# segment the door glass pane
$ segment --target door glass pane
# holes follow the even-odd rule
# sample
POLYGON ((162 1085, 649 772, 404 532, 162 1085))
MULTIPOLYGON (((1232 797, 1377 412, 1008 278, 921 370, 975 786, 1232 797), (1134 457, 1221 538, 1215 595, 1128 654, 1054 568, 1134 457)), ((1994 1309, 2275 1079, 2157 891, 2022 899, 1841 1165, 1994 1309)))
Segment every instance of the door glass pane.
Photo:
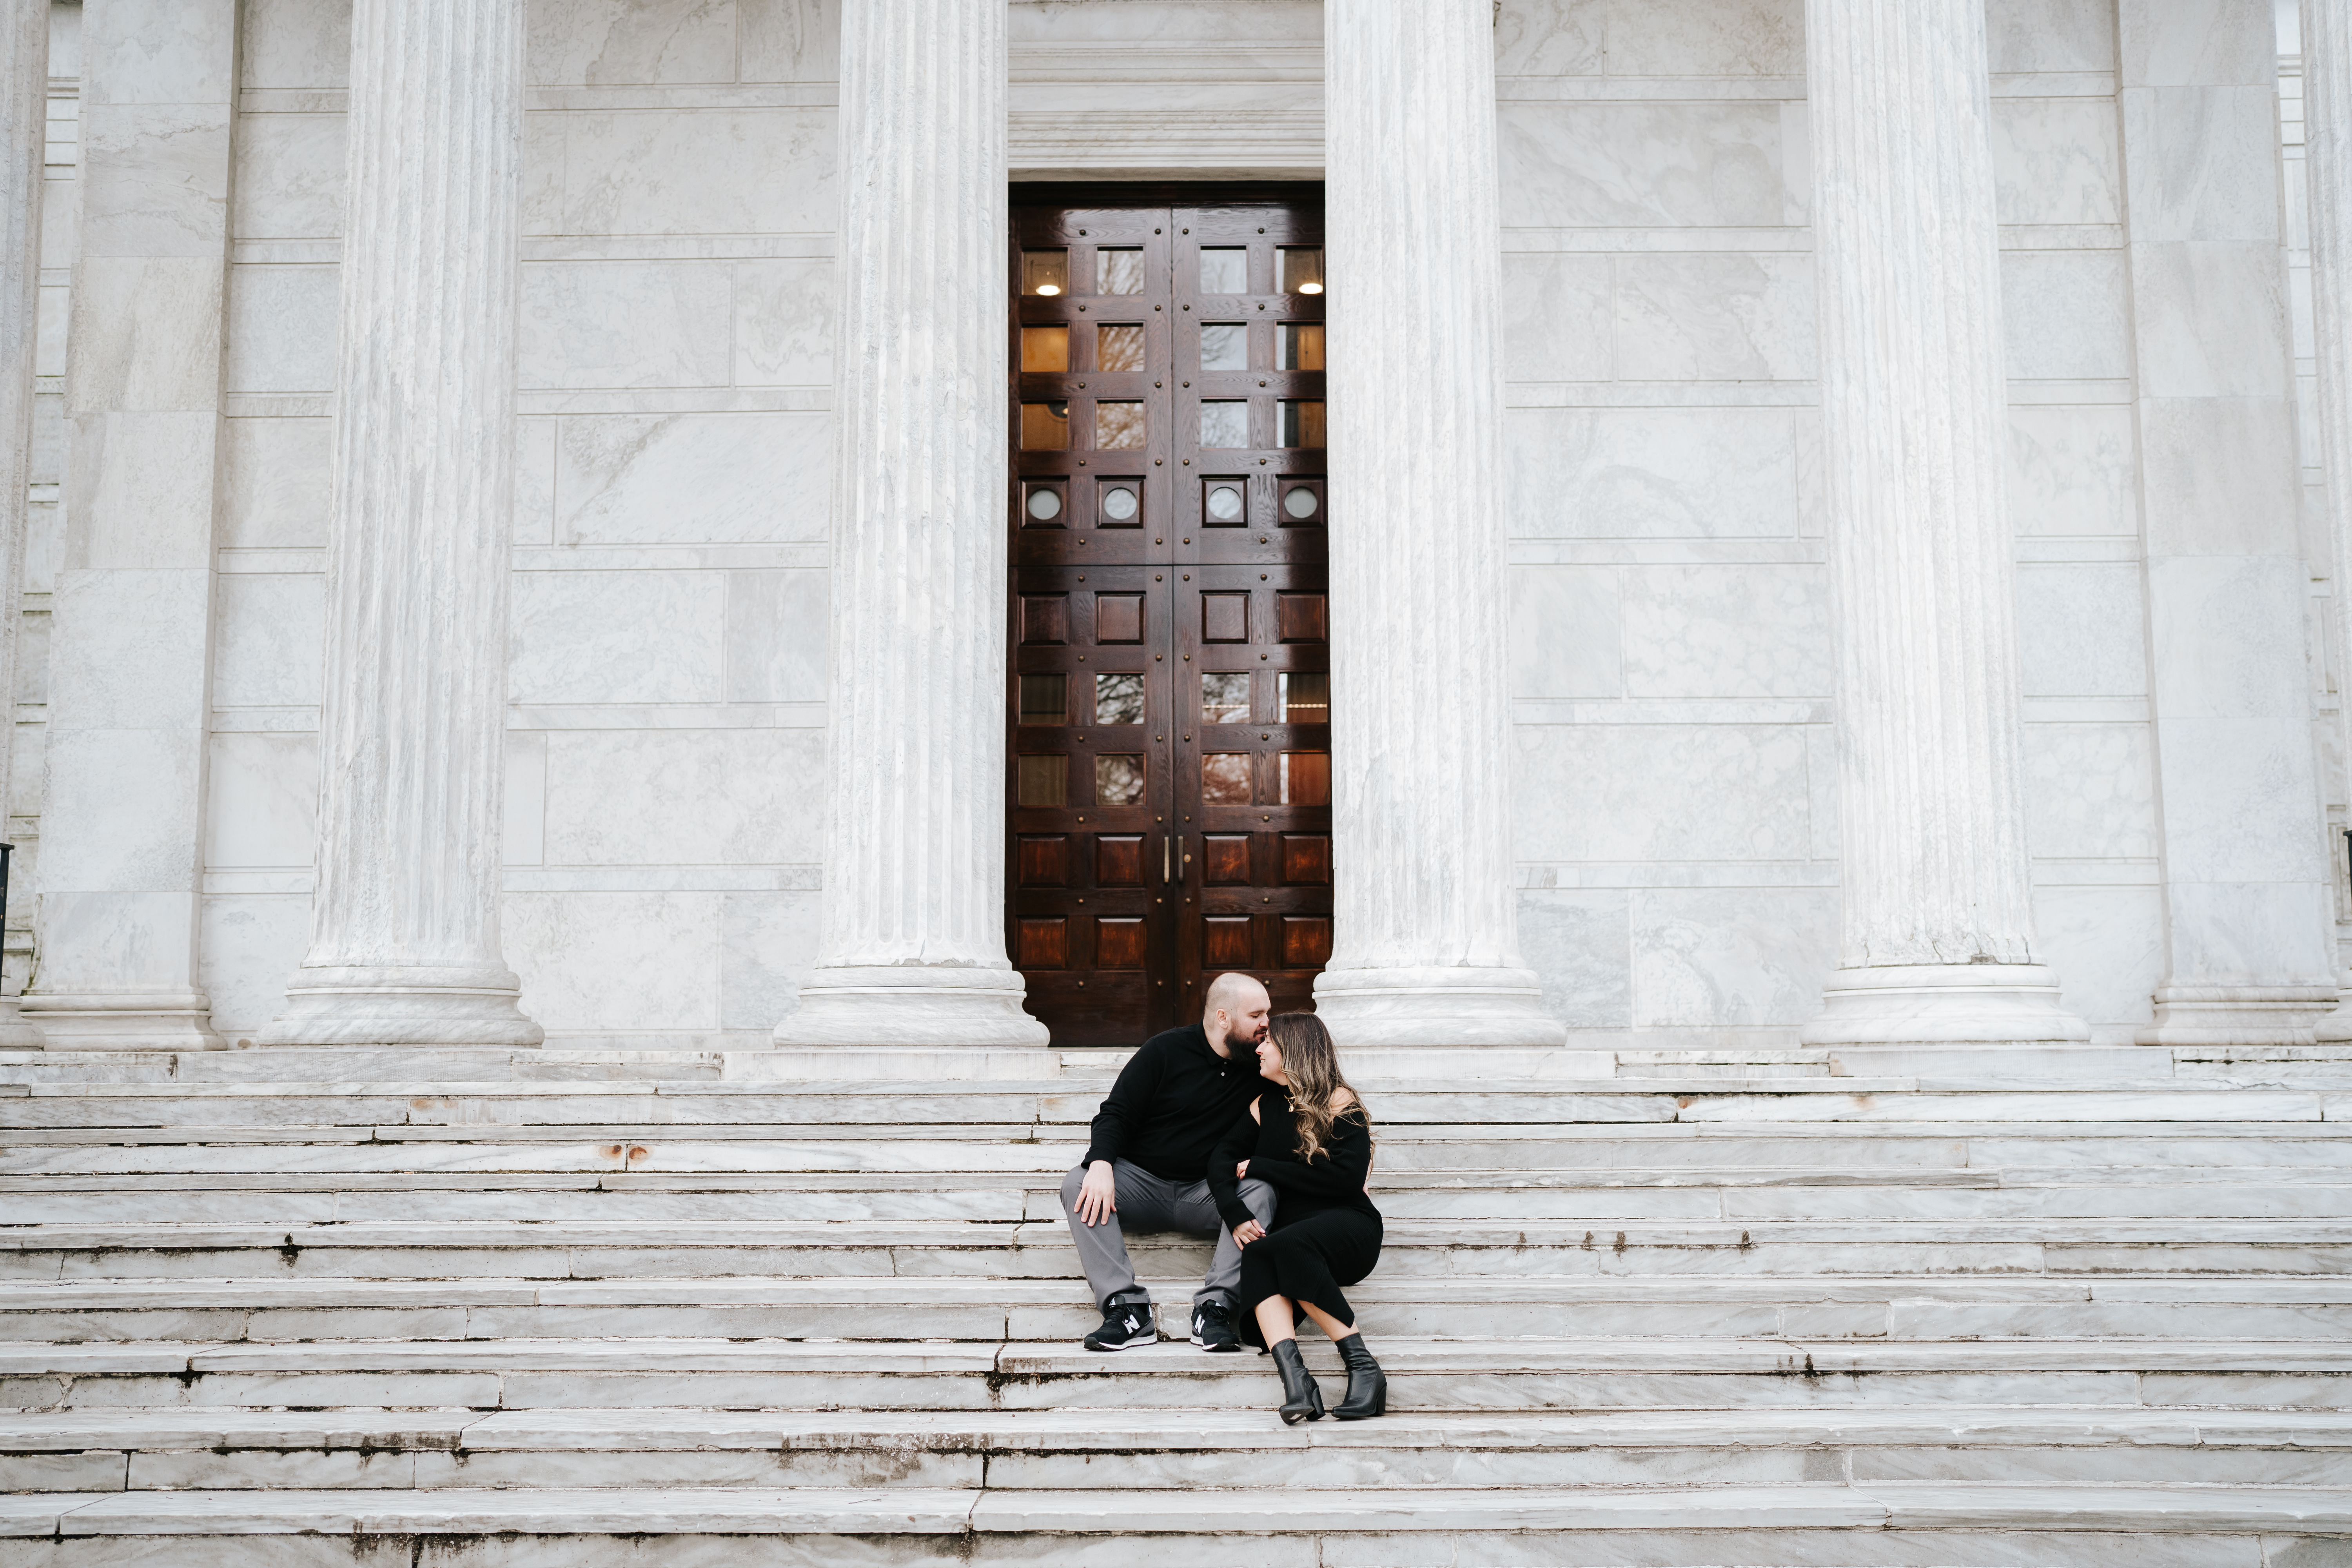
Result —
POLYGON ((1211 673, 1202 675, 1202 723, 1246 723, 1250 716, 1250 675, 1243 673, 1211 673))
POLYGON ((1139 754, 1104 754, 1096 757, 1097 805, 1104 806, 1139 805, 1144 797, 1144 758, 1139 754))
POLYGON ((1245 323, 1204 323, 1202 328, 1202 350, 1201 369, 1205 372, 1247 370, 1247 329, 1245 323))
POLYGON ((1140 294, 1144 289, 1142 252, 1139 247, 1103 247, 1097 250, 1097 293, 1108 295, 1140 294))
POLYGON ((1018 758, 1016 800, 1019 806, 1057 808, 1067 804, 1067 759, 1064 754, 1048 755, 1023 755, 1018 758))
POLYGON ((1324 290, 1323 255, 1321 247, 1286 247, 1280 250, 1280 292, 1319 296, 1324 290))
POLYGON ((1024 724, 1059 725, 1067 722, 1067 682, 1065 674, 1024 674, 1020 677, 1020 722, 1024 724))
POLYGON ((1328 672, 1283 672, 1279 679, 1279 722, 1287 723, 1319 724, 1328 722, 1328 672))
POLYGON ((1204 247, 1200 251, 1201 291, 1204 294, 1241 294, 1248 292, 1246 247, 1204 247))
POLYGON ((1324 352, 1324 327, 1320 324, 1285 324, 1280 328, 1279 367, 1286 370, 1321 371, 1325 369, 1324 352))
POLYGON ((1106 372, 1140 372, 1145 368, 1143 329, 1136 324, 1104 325, 1097 331, 1097 369, 1106 372))
POLYGON ((1215 524, 1234 524, 1242 521, 1245 512, 1245 500, 1243 480, 1211 480, 1206 487, 1203 498, 1203 507, 1209 520, 1215 524))
POLYGON ((1132 481, 1121 481, 1118 483, 1105 485, 1100 493, 1099 507, 1102 519, 1110 525, 1132 525, 1140 509, 1139 492, 1132 481))
POLYGON ((1068 285, 1067 253, 1066 249, 1024 250, 1022 260, 1022 291, 1024 295, 1053 296, 1066 293, 1068 285))
POLYGON ((1289 805, 1319 806, 1329 805, 1329 759, 1328 753, 1314 752, 1284 752, 1279 757, 1279 804, 1289 805))
POLYGON ((1251 803, 1251 755, 1247 753, 1211 753, 1202 756, 1202 798, 1204 805, 1246 805, 1251 803))
POLYGON ((1059 487, 1049 483, 1028 486, 1024 509, 1031 524, 1051 524, 1060 518, 1065 509, 1059 487))
POLYGON ((1096 448, 1104 450, 1141 448, 1145 444, 1144 405, 1139 401, 1106 401, 1096 404, 1096 448))
POLYGON ((1024 327, 1021 329, 1022 353, 1020 368, 1025 372, 1066 372, 1068 368, 1068 328, 1061 326, 1024 327))
POLYGON ((1247 446, 1247 403, 1241 400, 1204 401, 1201 405, 1200 446, 1203 447, 1242 447, 1247 446))
POLYGON ((1038 451, 1066 450, 1069 445, 1068 405, 1066 401, 1058 400, 1051 402, 1024 403, 1021 412, 1020 445, 1023 450, 1038 451))
POLYGON ((1325 405, 1322 401, 1282 400, 1279 405, 1279 445, 1285 448, 1306 447, 1318 448, 1327 446, 1325 421, 1325 405))
POLYGON ((1096 723, 1105 725, 1143 722, 1144 718, 1144 678, 1139 674, 1098 674, 1096 678, 1096 723))

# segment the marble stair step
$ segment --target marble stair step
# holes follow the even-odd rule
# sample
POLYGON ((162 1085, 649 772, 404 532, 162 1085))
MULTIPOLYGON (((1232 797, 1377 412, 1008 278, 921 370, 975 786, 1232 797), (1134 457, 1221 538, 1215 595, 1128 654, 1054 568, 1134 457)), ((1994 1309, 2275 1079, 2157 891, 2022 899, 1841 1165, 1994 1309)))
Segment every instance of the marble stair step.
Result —
POLYGON ((1286 1489, 1265 1491, 779 1489, 719 1488, 39 1493, 0 1499, 0 1533, 59 1541, 133 1536, 180 1538, 184 1568, 236 1562, 235 1552, 196 1555, 204 1538, 310 1535, 351 1548, 369 1536, 467 1536, 468 1565, 546 1562, 531 1536, 629 1535, 637 1561, 656 1561, 665 1537, 787 1535, 864 1537, 803 1561, 937 1562, 940 1551, 921 1537, 968 1537, 965 1560, 1038 1562, 1055 1537, 1117 1536, 1117 1562, 1146 1568, 1214 1561, 1246 1568, 1336 1561, 1370 1568, 1431 1563, 1432 1536, 1449 1562, 1612 1562, 1610 1546, 1648 1564, 1721 1563, 1727 1542, 1752 1561, 1856 1563, 1886 1560, 1854 1554, 1874 1535, 1905 1562, 1979 1561, 1968 1545, 2008 1562, 2064 1561, 2079 1568, 2126 1564, 2254 1568, 2298 1540, 2352 1532, 2352 1492, 2319 1488, 1984 1486, 1889 1483, 1707 1489, 1286 1489), (1826 1532, 1867 1532, 1861 1541, 1828 1546, 1826 1532))
MULTIPOLYGON (((1097 1321, 1078 1280, 987 1281, 938 1278, 802 1279, 125 1281, 0 1285, 0 1341, 35 1342, 616 1337, 833 1338, 1076 1341, 1097 1321)), ((1675 1275, 1643 1279, 1600 1278, 1373 1279, 1349 1292, 1368 1332, 1379 1336, 1551 1334, 1571 1328, 1582 1336, 1962 1339, 2223 1336, 2263 1340, 2352 1338, 2352 1280, 2224 1278, 2139 1281, 1996 1278, 1767 1280, 1675 1275)), ((1181 1334, 1193 1280, 1153 1281, 1166 1332, 1181 1334)))
POLYGON ((2352 1416, 2329 1412, 2203 1418, 2156 1412, 2002 1410, 1632 1412, 1610 1415, 1487 1416, 1393 1414, 1375 1423, 1318 1422, 1289 1428, 1264 1407, 1249 1410, 807 1414, 681 1409, 474 1413, 135 1410, 98 1415, 0 1415, 0 1491, 106 1491, 199 1489, 729 1486, 976 1487, 1008 1489, 1324 1487, 1701 1487, 1933 1480, 2008 1484, 2352 1486, 2352 1416))
MULTIPOLYGON (((709 1404, 733 1407, 953 1410, 1158 1406, 1259 1408, 1268 1389, 1266 1363, 1250 1354, 1213 1356, 1175 1342, 1104 1356, 1068 1344, 598 1339, 0 1346, 0 1406, 26 1411, 181 1405, 562 1408, 709 1404)), ((1696 1339, 1435 1341, 1385 1337, 1378 1347, 1400 1411, 1761 1407, 1956 1403, 2100 1404, 2140 1407, 2352 1407, 2352 1347, 2338 1342, 2126 1340, 1953 1342, 1696 1339)), ((1336 1376, 1337 1357, 1322 1342, 1307 1346, 1311 1364, 1336 1376)))

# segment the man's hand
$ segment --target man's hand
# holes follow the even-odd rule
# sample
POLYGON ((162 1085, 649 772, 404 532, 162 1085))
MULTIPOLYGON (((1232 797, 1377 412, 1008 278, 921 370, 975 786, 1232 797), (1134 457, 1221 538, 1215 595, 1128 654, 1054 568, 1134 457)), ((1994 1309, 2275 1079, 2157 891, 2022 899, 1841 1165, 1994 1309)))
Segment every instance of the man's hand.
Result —
POLYGON ((1245 1247, 1265 1236, 1266 1230, 1256 1219, 1252 1219, 1234 1228, 1232 1233, 1237 1246, 1245 1247))
POLYGON ((1076 1202, 1076 1215, 1083 1224, 1090 1227, 1105 1223, 1115 1215, 1117 1207, 1113 1166, 1109 1162, 1097 1161, 1090 1167, 1076 1202))

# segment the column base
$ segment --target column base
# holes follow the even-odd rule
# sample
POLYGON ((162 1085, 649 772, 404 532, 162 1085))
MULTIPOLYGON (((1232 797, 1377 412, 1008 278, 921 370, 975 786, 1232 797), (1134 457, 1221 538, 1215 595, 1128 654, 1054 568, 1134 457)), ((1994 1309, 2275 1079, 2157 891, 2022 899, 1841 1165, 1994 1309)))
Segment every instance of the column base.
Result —
POLYGON ((1891 965, 1839 970, 1824 986, 1823 1011, 1799 1032, 1804 1046, 2023 1045, 2077 1046, 2089 1042, 2090 1026, 2061 1006, 2056 973, 2043 964, 1891 965))
POLYGON ((1016 970, 933 965, 842 965, 814 968, 801 986, 799 1009, 776 1026, 772 1038, 778 1046, 865 1047, 980 1047, 1040 1048, 1050 1043, 1045 1026, 1023 1010, 1026 984, 1016 970))
POLYGON ((46 1044, 42 1030, 23 1020, 16 998, 0 996, 0 1048, 16 1049, 38 1049, 46 1044))
POLYGON ((2259 985, 2167 986, 2154 993, 2156 1022, 2133 1037, 2138 1045, 2166 1047, 2267 1047, 2310 1045, 2320 1042, 2352 1041, 2352 1009, 2337 1009, 2338 991, 2333 986, 2259 985))
POLYGON ((286 1006, 278 1018, 255 1037, 264 1046, 460 1046, 536 1047, 543 1043, 543 1029, 519 1011, 519 979, 502 965, 468 966, 303 966, 289 984, 286 1006))
POLYGON ((211 1050, 226 1048, 226 1042, 211 1028, 209 998, 202 992, 34 993, 20 998, 17 1024, 30 1027, 41 1044, 58 1049, 211 1050))
POLYGON ((1566 1026, 1541 1010, 1539 983, 1531 970, 1494 967, 1435 966, 1326 969, 1314 984, 1315 1011, 1340 1047, 1558 1047, 1566 1044, 1566 1026))

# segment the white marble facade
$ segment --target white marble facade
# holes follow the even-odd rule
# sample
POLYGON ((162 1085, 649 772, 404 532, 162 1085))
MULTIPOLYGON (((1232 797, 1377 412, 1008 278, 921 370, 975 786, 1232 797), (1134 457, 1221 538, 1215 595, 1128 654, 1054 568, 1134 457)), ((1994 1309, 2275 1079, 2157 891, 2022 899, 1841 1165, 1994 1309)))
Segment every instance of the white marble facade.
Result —
MULTIPOLYGON (((1802 0, 1503 0, 1493 22, 1499 161, 1512 846, 1520 952, 1570 1044, 1615 1049, 1792 1047, 1841 960, 1838 765, 1802 0)), ((557 1045, 765 1049, 818 951, 825 778, 836 253, 839 0, 529 0, 500 924, 524 1010, 557 1045)), ((2035 949, 2097 1044, 2169 1043, 2158 1003, 2287 1041, 2331 1005, 2347 898, 2342 745, 2323 616, 2331 560, 2314 442, 2294 430, 2288 242, 2277 110, 2281 42, 2267 5, 2214 0, 1987 0, 2022 778, 2035 949)), ((44 994, 135 989, 177 1009, 162 1034, 252 1041, 278 1015, 312 929, 351 0, 89 0, 54 6, 41 324, 12 830, 23 852, 8 910, 9 978, 38 1021, 44 994), (100 439, 138 423, 192 447, 170 463, 100 439), (176 334, 164 365, 109 355, 140 328, 176 334), (86 760, 138 734, 169 767, 86 760), (166 273, 194 306, 124 289, 166 273)), ((1012 177, 1320 175, 1324 14, 1315 0, 1013 0, 1008 104, 1012 177)))

